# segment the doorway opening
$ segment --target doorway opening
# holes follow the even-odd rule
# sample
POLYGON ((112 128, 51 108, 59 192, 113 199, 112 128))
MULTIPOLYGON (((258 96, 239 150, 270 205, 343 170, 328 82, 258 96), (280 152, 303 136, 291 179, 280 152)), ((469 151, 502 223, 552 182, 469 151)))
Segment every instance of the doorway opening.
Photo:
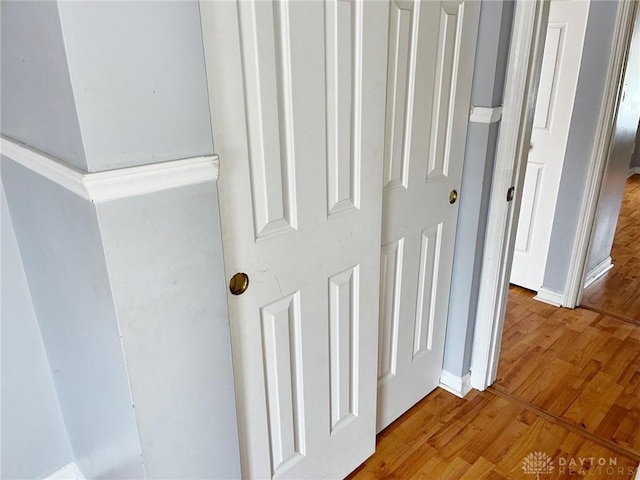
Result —
POLYGON ((583 291, 579 302, 581 306, 614 315, 624 319, 640 323, 640 283, 638 279, 640 270, 640 218, 638 214, 640 203, 640 150, 638 141, 640 137, 640 15, 636 17, 622 89, 621 99, 612 140, 608 164, 592 232, 583 291))
MULTIPOLYGON (((502 191, 514 186, 519 193, 523 190, 532 130, 535 124, 536 96, 539 84, 544 94, 545 88, 540 79, 540 73, 544 68, 543 52, 548 30, 555 23, 548 23, 548 10, 539 5, 517 8, 505 99, 503 129, 497 155, 483 268, 474 341, 471 382, 473 387, 483 390, 493 383, 496 378, 507 300, 510 269, 516 242, 516 226, 523 196, 517 195, 513 205, 504 202, 502 191)), ((590 128, 581 131, 589 141, 584 138, 573 147, 582 165, 582 171, 573 170, 565 162, 563 169, 575 181, 573 186, 560 182, 557 204, 572 204, 572 213, 566 218, 556 215, 553 224, 565 227, 562 235, 552 233, 550 241, 556 251, 548 254, 543 284, 538 291, 537 298, 557 306, 575 307, 579 302, 587 267, 587 259, 607 171, 618 109, 624 94, 623 82, 634 26, 636 3, 624 1, 609 6, 609 31, 605 46, 602 36, 595 35, 596 42, 586 34, 584 51, 591 56, 591 64, 600 66, 586 69, 583 56, 581 70, 588 71, 585 85, 578 85, 576 97, 596 79, 595 69, 601 69, 596 106, 580 101, 575 103, 573 115, 583 125, 591 123, 590 128), (549 265, 561 272, 553 285, 548 285, 549 265)), ((590 17, 607 9, 603 2, 594 2, 590 7, 590 17)), ((567 149, 573 148, 569 139, 567 149)))
MULTIPOLYGON (((640 249, 637 245, 640 238, 640 175, 626 176, 635 172, 632 154, 640 112, 640 104, 635 97, 635 88, 640 89, 640 36, 632 7, 625 18, 625 3, 621 2, 619 8, 608 13, 625 27, 617 31, 625 35, 617 39, 613 34, 612 52, 622 55, 616 64, 615 54, 609 66, 609 91, 605 90, 600 125, 593 150, 590 180, 584 194, 587 200, 582 205, 582 237, 572 242, 556 233, 552 234, 541 284, 524 287, 510 286, 507 296, 504 327, 501 331, 499 365, 490 391, 522 403, 557 424, 574 430, 576 435, 585 436, 602 447, 638 460, 640 456, 640 435, 637 426, 637 413, 640 409, 640 365, 635 361, 640 347, 640 309, 638 272, 640 249), (569 252, 573 261, 562 264, 557 251, 569 252), (584 215, 589 201, 594 202, 590 214, 584 215), (572 283, 577 289, 573 299, 569 298, 572 283), (553 290, 554 275, 560 279, 553 290), (553 243, 562 237, 565 245, 553 243), (566 279, 558 274, 564 269, 566 279)), ((520 246, 535 237, 529 233, 540 224, 536 222, 535 193, 527 200, 526 188, 540 181, 540 174, 528 166, 537 162, 530 155, 525 178, 525 189, 519 225, 520 246), (527 179, 533 170, 534 179, 527 179)), ((596 49, 589 49, 589 29, 593 20, 606 25, 605 9, 593 1, 584 42, 583 71, 596 75, 585 63, 596 49)), ((552 213, 555 231, 558 221, 570 223, 566 209, 570 196, 562 191, 562 185, 572 184, 562 178, 556 208, 552 213)), ((539 93, 535 116, 540 116, 541 94, 545 94, 545 62, 543 58, 539 93)), ((584 110, 584 106, 579 85, 576 94, 574 116, 584 110)), ((588 118, 572 119, 569 137, 576 133, 573 126, 588 125, 588 118)), ((552 0, 547 40, 553 40, 551 30, 556 22, 552 0)), ((568 139, 565 162, 570 161, 571 138, 568 139)), ((580 171, 566 169, 562 173, 579 177, 580 171)), ((514 262, 515 283, 522 282, 514 262)), ((553 50, 547 42, 543 55, 553 50)), ((575 218, 578 212, 575 201, 572 206, 575 218)), ((516 264, 519 243, 516 239, 516 264)))

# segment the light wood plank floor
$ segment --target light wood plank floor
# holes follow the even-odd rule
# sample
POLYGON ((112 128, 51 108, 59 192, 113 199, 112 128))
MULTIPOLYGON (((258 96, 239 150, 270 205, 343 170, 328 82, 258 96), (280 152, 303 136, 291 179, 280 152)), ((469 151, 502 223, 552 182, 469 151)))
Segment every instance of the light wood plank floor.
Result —
POLYGON ((573 310, 556 308, 533 300, 533 293, 513 286, 510 291, 497 382, 486 392, 472 392, 462 400, 438 388, 379 435, 376 453, 349 478, 356 479, 524 479, 536 477, 523 471, 523 459, 532 452, 544 452, 553 459, 555 468, 550 474, 541 474, 540 479, 633 479, 640 457, 640 327, 624 320, 581 308, 573 310), (607 462, 606 467, 599 467, 598 462, 607 462), (609 462, 617 462, 614 469, 609 462))
POLYGON ((533 300, 533 293, 517 287, 510 289, 497 381, 487 392, 471 392, 462 400, 439 388, 420 402, 378 436, 376 453, 348 478, 357 480, 380 479, 534 479, 537 475, 523 471, 523 459, 532 452, 543 452, 552 458, 555 468, 548 474, 541 473, 539 479, 633 479, 640 454, 640 174, 628 181, 613 250, 614 270, 590 288, 585 296, 586 307, 573 310, 556 308, 533 300))
POLYGON ((631 456, 611 450, 592 440, 570 430, 537 414, 522 404, 489 392, 472 392, 462 400, 441 389, 437 389, 379 435, 376 453, 351 475, 351 479, 414 479, 437 480, 441 479, 488 480, 533 479, 537 476, 523 472, 523 460, 533 452, 544 452, 554 460, 554 470, 549 475, 541 475, 541 479, 633 479, 637 463, 631 456), (599 467, 600 459, 606 462, 606 467, 599 467), (608 463, 612 461, 617 463, 613 469, 608 463), (575 459, 576 464, 571 464, 571 459, 575 459))
POLYGON ((581 306, 628 319, 640 324, 640 175, 634 175, 628 179, 624 195, 611 255, 614 266, 607 274, 595 282, 585 290, 581 306))

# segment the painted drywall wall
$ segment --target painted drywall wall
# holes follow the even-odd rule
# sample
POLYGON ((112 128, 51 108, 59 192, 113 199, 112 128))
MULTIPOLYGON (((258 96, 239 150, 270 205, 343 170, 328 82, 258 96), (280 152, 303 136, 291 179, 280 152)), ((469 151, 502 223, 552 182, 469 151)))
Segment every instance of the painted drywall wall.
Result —
MULTIPOLYGON (((457 376, 464 376, 470 369, 473 335, 475 321, 490 190, 499 124, 478 124, 470 123, 468 128, 456 239, 443 369, 457 376)), ((490 107, 501 105, 507 64, 514 4, 510 1, 482 2, 472 93, 472 105, 490 107)))
POLYGON ((83 2, 59 2, 60 15, 73 87, 87 158, 87 170, 96 171, 208 154, 213 152, 198 1, 182 1, 111 2, 107 1, 83 2))
POLYGON ((602 102, 609 61, 617 11, 618 2, 596 1, 590 5, 581 65, 574 104, 574 110, 570 127, 551 236, 549 251, 543 284, 543 288, 557 292, 564 292, 572 250, 577 230, 578 216, 585 191, 589 160, 592 152, 598 120, 598 115, 602 102))
POLYGON ((630 169, 640 169, 640 121, 637 128, 636 136, 634 153, 633 153, 631 162, 629 166, 630 169))
POLYGON ((35 314, 12 223, 4 196, 4 191, 0 188, 0 266, 0 328, 2 333, 0 338, 1 392, 0 429, 1 447, 0 478, 17 480, 44 478, 73 460, 72 454, 35 314))
POLYGON ((100 204, 98 213, 135 407, 138 428, 148 478, 240 478, 240 466, 230 344, 230 336, 216 188, 215 182, 198 185, 100 204))
POLYGON ((76 463, 87 478, 143 478, 144 474, 133 409, 105 259, 94 205, 8 159, 3 157, 1 167, 4 187, 37 318, 76 463))
POLYGON ((612 148, 597 211, 587 264, 587 273, 610 256, 630 163, 634 152, 637 131, 640 118, 640 15, 637 15, 624 79, 621 100, 616 121, 612 148))
POLYGON ((57 3, 49 1, 1 1, 0 6, 0 70, 1 88, 0 127, 3 134, 50 154, 80 168, 86 168, 86 162, 69 74, 57 3))
MULTIPOLYGON (((100 207, 100 219, 96 207, 5 158, 1 168, 10 187, 7 192, 35 308, 76 461, 87 478, 238 478, 240 472, 227 309, 215 184, 120 201, 100 207), (155 237, 160 225, 170 233, 155 237), (108 270, 104 250, 108 242, 109 258, 108 270)), ((179 2, 87 2, 31 3, 34 8, 2 46, 30 40, 26 34, 39 23, 33 19, 49 8, 54 14, 49 15, 65 54, 55 64, 70 70, 65 85, 70 87, 87 161, 75 162, 65 149, 50 148, 48 137, 38 143, 38 136, 49 124, 29 124, 26 137, 18 139, 87 171, 93 171, 179 159, 213 152, 198 1, 179 2)), ((3 87, 3 96, 19 96, 21 75, 3 87)), ((33 45, 34 57, 49 55, 42 41, 33 45)), ((11 123, 20 110, 2 110, 11 123)), ((66 149, 71 142, 61 138, 66 149)))

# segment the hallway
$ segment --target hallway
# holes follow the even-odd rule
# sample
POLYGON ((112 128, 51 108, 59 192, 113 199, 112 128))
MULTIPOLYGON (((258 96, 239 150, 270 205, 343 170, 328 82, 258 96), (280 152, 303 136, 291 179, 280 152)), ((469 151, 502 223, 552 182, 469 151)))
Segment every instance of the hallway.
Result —
POLYGON ((537 471, 542 479, 634 479, 640 456, 640 210, 640 174, 628 180, 612 253, 614 268, 585 292, 583 306, 573 310, 558 308, 533 300, 533 293, 518 287, 510 288, 497 380, 486 392, 471 391, 463 400, 438 388, 378 435, 376 453, 348 478, 355 479, 519 479, 534 478, 537 471), (525 461, 535 451, 551 458, 553 468, 546 472, 529 466, 525 461))
POLYGON ((640 325, 640 173, 628 178, 617 226, 611 255, 614 266, 610 271, 587 288, 583 295, 581 306, 591 310, 603 312, 632 321, 640 325))

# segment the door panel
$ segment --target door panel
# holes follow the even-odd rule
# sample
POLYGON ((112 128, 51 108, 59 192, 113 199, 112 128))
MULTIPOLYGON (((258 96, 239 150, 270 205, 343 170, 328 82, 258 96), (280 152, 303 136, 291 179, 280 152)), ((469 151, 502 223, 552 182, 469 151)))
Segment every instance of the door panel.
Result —
POLYGON ((441 374, 458 205, 449 203, 449 192, 460 187, 470 103, 470 96, 479 13, 479 1, 418 2, 397 0, 391 2, 387 74, 387 100, 384 163, 383 221, 382 236, 378 382, 378 431, 385 427, 438 385, 441 374))
POLYGON ((301 326, 300 310, 299 306, 300 300, 299 291, 262 308, 261 322, 262 338, 262 352, 265 374, 266 391, 271 450, 271 462, 275 471, 284 468, 289 463, 293 463, 304 454, 304 409, 302 385, 303 379, 301 360, 302 355, 301 326))
POLYGON ((380 262, 386 56, 388 5, 383 2, 339 1, 273 2, 244 0, 236 2, 201 2, 215 150, 221 157, 219 188, 226 276, 243 271, 250 277, 249 288, 240 296, 229 296, 229 304, 243 474, 245 478, 341 478, 355 468, 375 450, 376 367, 380 262))
POLYGON ((552 0, 550 6, 549 21, 544 51, 529 154, 527 165, 511 275, 511 283, 536 291, 542 286, 561 176, 580 67, 589 6, 589 2, 584 0, 552 0))

